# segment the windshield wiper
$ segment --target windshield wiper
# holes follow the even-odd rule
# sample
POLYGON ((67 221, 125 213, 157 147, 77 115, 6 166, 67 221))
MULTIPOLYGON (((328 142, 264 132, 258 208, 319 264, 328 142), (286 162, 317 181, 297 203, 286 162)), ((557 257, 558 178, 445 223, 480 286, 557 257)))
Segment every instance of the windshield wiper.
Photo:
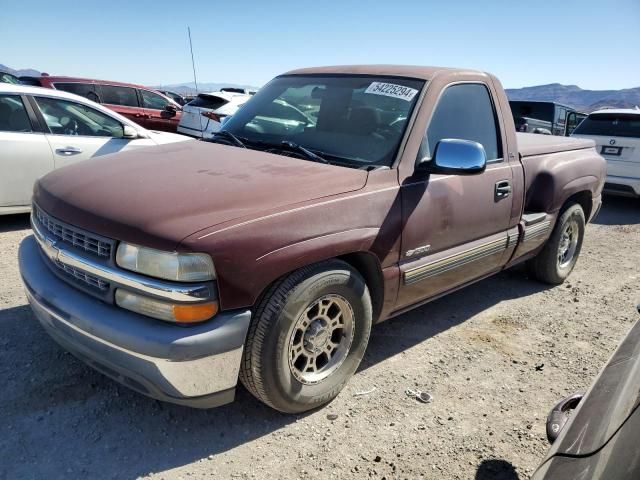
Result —
POLYGON ((304 147, 300 145, 293 142, 286 140, 281 141, 281 146, 288 150, 302 153, 307 159, 321 163, 330 164, 330 162, 324 158, 318 155, 304 147))
POLYGON ((215 136, 219 136, 232 141, 236 146, 243 148, 247 148, 245 144, 236 136, 232 133, 228 131, 223 130, 219 130, 219 131, 213 133, 214 137, 210 140, 208 141, 216 141, 215 136))

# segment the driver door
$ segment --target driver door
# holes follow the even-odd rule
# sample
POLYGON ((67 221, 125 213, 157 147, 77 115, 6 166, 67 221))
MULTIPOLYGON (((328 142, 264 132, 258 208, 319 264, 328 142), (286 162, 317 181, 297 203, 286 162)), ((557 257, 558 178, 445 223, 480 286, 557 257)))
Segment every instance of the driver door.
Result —
POLYGON ((131 140, 122 138, 123 128, 121 123, 99 111, 80 103, 59 98, 43 97, 35 96, 33 98, 43 117, 48 129, 45 136, 51 147, 54 159, 54 168, 58 168, 97 156, 117 152, 127 147, 131 140))
POLYGON ((160 95, 150 91, 140 89, 141 101, 144 111, 145 120, 144 124, 145 128, 152 130, 157 130, 171 132, 176 132, 179 121, 181 116, 180 107, 174 104, 164 97, 160 95), (175 111, 168 110, 166 106, 174 107, 175 111))
POLYGON ((409 178, 401 187, 403 214, 402 256, 400 266, 402 281, 398 299, 398 307, 404 307, 438 295, 501 269, 508 249, 515 245, 514 230, 510 228, 513 176, 511 167, 504 158, 497 117, 490 92, 485 84, 478 81, 449 85, 443 92, 437 104, 424 138, 420 156, 426 158, 433 157, 437 143, 444 139, 458 139, 475 141, 484 147, 487 160, 486 169, 483 173, 469 176, 433 174, 423 177, 409 178))

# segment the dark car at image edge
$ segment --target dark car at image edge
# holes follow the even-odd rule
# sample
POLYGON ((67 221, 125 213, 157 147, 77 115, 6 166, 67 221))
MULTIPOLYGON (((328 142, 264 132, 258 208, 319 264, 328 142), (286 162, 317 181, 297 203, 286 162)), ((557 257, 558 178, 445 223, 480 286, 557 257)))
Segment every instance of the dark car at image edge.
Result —
POLYGON ((584 396, 579 393, 568 397, 559 403, 550 413, 547 423, 547 430, 553 444, 542 463, 533 475, 532 480, 578 479, 601 480, 635 480, 640 478, 640 366, 640 321, 636 321, 584 396))

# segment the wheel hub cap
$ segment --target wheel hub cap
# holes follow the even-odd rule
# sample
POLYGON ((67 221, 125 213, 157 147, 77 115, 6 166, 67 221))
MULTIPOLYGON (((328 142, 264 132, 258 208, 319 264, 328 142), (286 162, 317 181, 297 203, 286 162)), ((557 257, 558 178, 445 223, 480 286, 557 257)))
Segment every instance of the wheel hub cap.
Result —
POLYGON ((354 317, 353 310, 349 302, 342 296, 331 294, 320 298, 310 304, 295 322, 289 339, 288 357, 290 370, 297 380, 304 384, 312 384, 320 382, 337 370, 347 357, 353 340, 354 332, 354 317))
POLYGON ((304 345, 306 350, 311 353, 320 354, 325 347, 329 339, 329 330, 323 320, 315 320, 306 331, 304 335, 304 345))
POLYGON ((564 229, 561 236, 558 249, 558 265, 560 268, 564 268, 570 265, 575 255, 577 248, 579 233, 579 229, 578 224, 574 221, 568 222, 564 229))

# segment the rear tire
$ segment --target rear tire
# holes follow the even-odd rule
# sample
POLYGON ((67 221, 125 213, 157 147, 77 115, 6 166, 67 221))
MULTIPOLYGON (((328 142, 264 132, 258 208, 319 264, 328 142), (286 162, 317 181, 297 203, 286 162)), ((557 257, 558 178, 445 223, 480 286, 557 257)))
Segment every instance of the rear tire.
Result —
POLYGON ((583 241, 585 229, 585 216, 582 207, 577 204, 570 204, 561 214, 549 239, 538 255, 528 262, 528 268, 531 275, 538 280, 549 284, 556 285, 563 283, 572 271, 578 259, 583 241))
POLYGON ((329 402, 337 396, 359 365, 367 346, 372 322, 372 306, 369 291, 361 275, 345 262, 338 260, 330 260, 298 270, 275 283, 258 304, 247 337, 240 373, 240 381, 255 397, 273 408, 286 413, 298 413, 316 408, 329 402))

